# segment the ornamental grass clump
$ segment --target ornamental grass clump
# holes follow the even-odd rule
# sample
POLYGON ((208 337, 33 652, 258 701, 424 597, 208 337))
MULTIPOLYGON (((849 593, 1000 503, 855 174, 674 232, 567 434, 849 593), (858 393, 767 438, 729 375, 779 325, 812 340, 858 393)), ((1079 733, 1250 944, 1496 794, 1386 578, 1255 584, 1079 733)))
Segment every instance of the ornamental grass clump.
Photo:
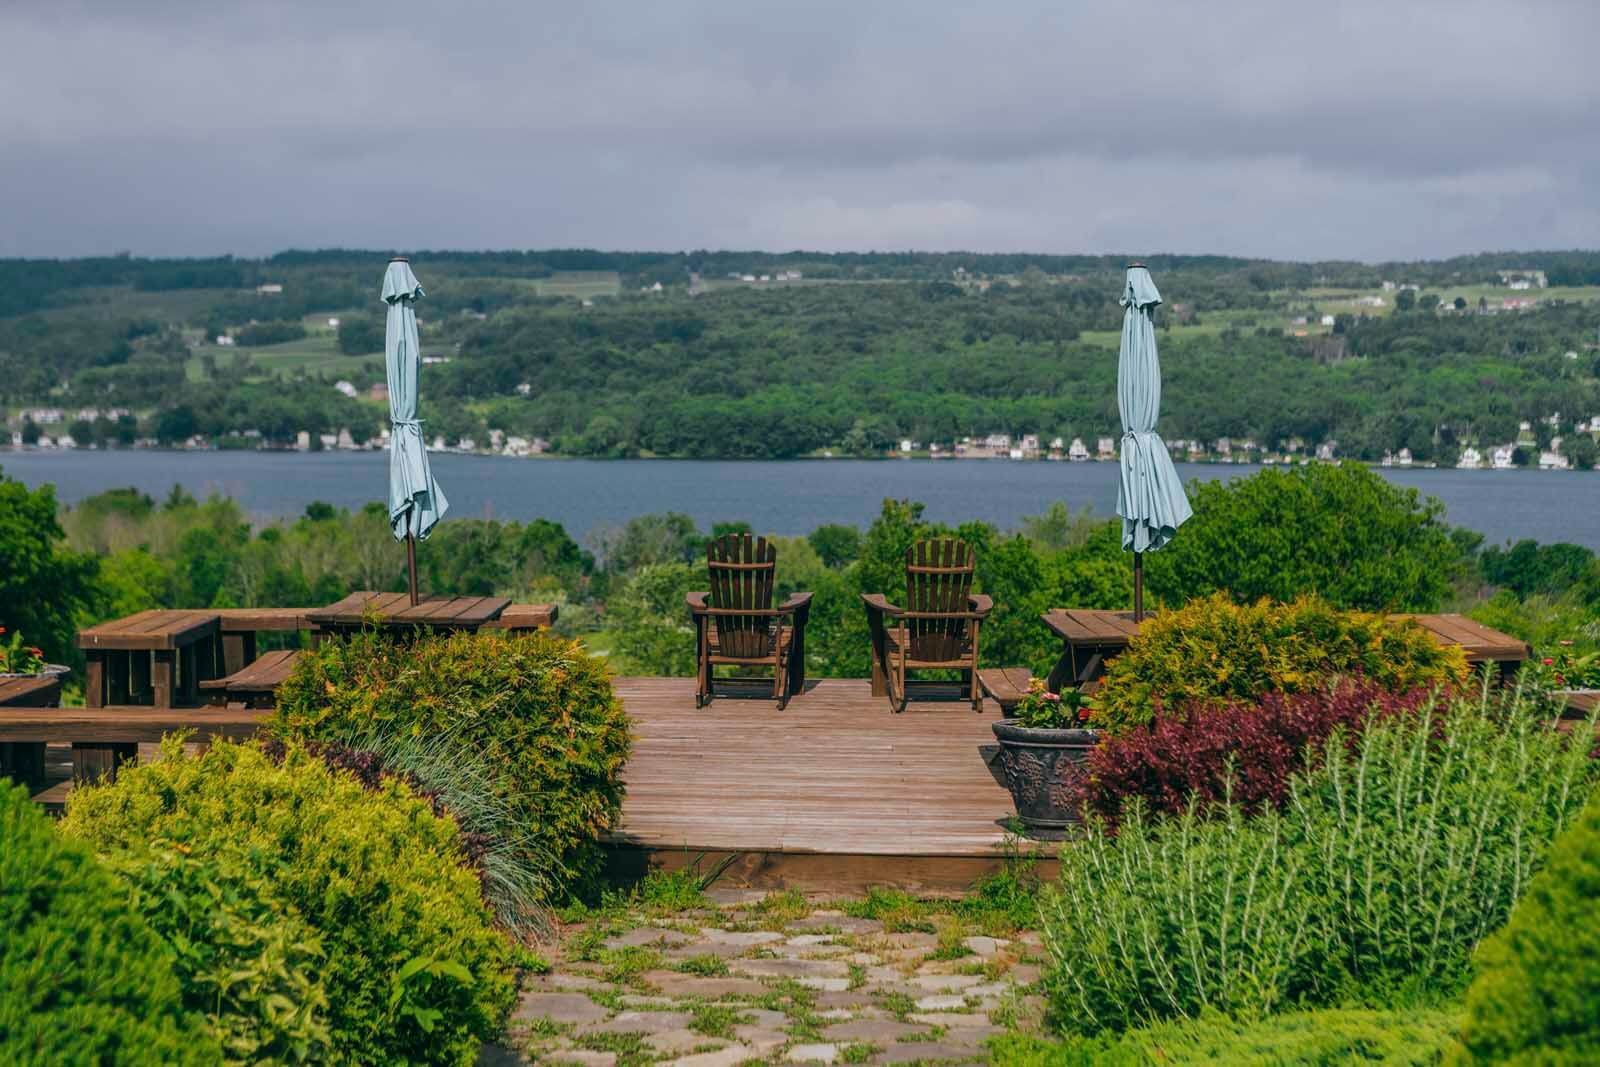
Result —
POLYGON ((1456 1065, 1501 1064, 1578 1065, 1600 1063, 1600 926, 1596 922, 1596 902, 1600 897, 1600 794, 1595 795, 1579 818, 1553 845, 1548 865, 1534 877, 1506 926, 1482 944, 1475 959, 1477 975, 1466 995, 1466 1018, 1459 1047, 1446 1062, 1456 1065))
POLYGON ((197 1065, 217 1063, 220 1053, 203 1016, 189 1012, 174 966, 173 952, 131 901, 129 889, 98 863, 85 845, 57 834, 26 790, 0 779, 0 1063, 22 1067, 53 1067, 58 1064, 197 1065))
POLYGON ((1437 707, 1435 694, 1421 688, 1396 694, 1365 680, 1344 679, 1323 690, 1300 694, 1266 693, 1257 701, 1204 706, 1187 715, 1158 715, 1151 726, 1107 739, 1091 752, 1084 806, 1113 825, 1126 805, 1137 797, 1149 815, 1175 815, 1193 806, 1198 816, 1205 817, 1226 801, 1251 814, 1265 807, 1279 808, 1286 802, 1290 777, 1321 757, 1326 739, 1338 730, 1348 746, 1354 746, 1369 722, 1431 712, 1437 707))
POLYGON ((491 796, 507 807, 527 863, 545 867, 541 881, 553 893, 598 871, 598 837, 619 822, 623 786, 620 773, 630 748, 628 721, 602 661, 587 654, 579 643, 544 633, 520 636, 463 633, 404 642, 371 632, 328 642, 301 659, 294 673, 280 688, 269 728, 282 737, 338 743, 410 736, 431 744, 445 738, 452 748, 474 752, 491 773, 491 796))
POLYGON ((1055 1020, 1070 1031, 1088 1034, 1169 1018, 1193 1018, 1210 1009, 1235 1016, 1347 1003, 1379 1006, 1453 994, 1465 985, 1470 954, 1482 938, 1501 925, 1549 853, 1551 840, 1574 818, 1600 774, 1589 755, 1593 724, 1566 734, 1549 730, 1519 702, 1457 698, 1435 716, 1396 716, 1369 723, 1354 746, 1335 730, 1312 769, 1292 776, 1283 807, 1251 816, 1226 799, 1204 820, 1193 806, 1174 818, 1152 819, 1138 802, 1128 806, 1116 836, 1094 834, 1060 855, 1061 878, 1042 906, 1051 963, 1046 980, 1055 1020))
POLYGON ((479 877, 468 867, 454 820, 437 816, 430 802, 392 775, 369 786, 295 744, 274 760, 258 744, 216 743, 199 756, 187 756, 177 739, 167 739, 158 762, 122 769, 115 782, 74 791, 60 830, 87 843, 136 890, 138 905, 176 944, 186 1000, 208 1014, 235 1061, 473 1064, 482 1042, 498 1034, 514 995, 509 946, 480 897, 479 877))
POLYGON ((1283 604, 1265 600, 1239 606, 1220 593, 1149 618, 1122 654, 1111 661, 1095 701, 1095 726, 1117 735, 1149 724, 1156 714, 1183 715, 1208 705, 1254 699, 1268 692, 1298 693, 1317 690, 1342 677, 1358 677, 1387 690, 1399 692, 1464 684, 1469 679, 1465 654, 1458 646, 1442 646, 1415 621, 1366 612, 1340 610, 1312 595, 1283 604))

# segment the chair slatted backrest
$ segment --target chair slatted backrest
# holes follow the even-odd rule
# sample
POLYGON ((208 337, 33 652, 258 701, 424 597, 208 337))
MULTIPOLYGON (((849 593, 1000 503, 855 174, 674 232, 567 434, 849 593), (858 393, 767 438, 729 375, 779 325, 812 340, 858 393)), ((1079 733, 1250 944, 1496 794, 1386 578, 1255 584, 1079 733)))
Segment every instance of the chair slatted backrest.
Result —
MULTIPOLYGON (((729 534, 708 543, 707 559, 710 578, 710 606, 720 611, 766 611, 773 608, 776 550, 764 537, 753 539, 750 534, 729 534)), ((714 615, 720 655, 760 659, 771 654, 770 636, 772 617, 767 615, 719 615, 714 615)))
POLYGON ((968 611, 975 566, 975 555, 968 544, 955 538, 917 541, 906 551, 907 611, 915 613, 958 613, 962 617, 940 618, 912 618, 907 620, 910 656, 917 659, 945 661, 959 659, 965 646, 969 622, 964 616, 968 611))

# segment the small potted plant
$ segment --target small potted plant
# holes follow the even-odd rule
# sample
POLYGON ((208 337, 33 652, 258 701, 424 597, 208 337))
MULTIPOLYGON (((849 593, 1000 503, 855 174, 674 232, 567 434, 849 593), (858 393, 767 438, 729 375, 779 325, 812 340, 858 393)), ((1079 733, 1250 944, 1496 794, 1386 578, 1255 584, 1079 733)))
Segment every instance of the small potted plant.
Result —
POLYGON ((1583 717, 1600 688, 1600 650, 1581 654, 1574 651, 1574 640, 1561 640, 1552 654, 1544 656, 1531 663, 1529 676, 1536 687, 1546 692, 1563 711, 1563 717, 1583 717))
POLYGON ((68 673, 69 667, 45 663, 41 649, 24 643, 21 631, 10 632, 4 627, 0 627, 0 679, 60 675, 68 673))
POLYGON ((1080 822, 1084 783, 1089 753, 1099 742, 1099 732, 1088 725, 1093 713, 1089 698, 1076 688, 1057 693, 1048 691, 1043 680, 1034 678, 1026 695, 1013 707, 1011 716, 991 724, 999 744, 1001 766, 1019 817, 1030 836, 1049 839, 1063 838, 1068 828, 1080 822))

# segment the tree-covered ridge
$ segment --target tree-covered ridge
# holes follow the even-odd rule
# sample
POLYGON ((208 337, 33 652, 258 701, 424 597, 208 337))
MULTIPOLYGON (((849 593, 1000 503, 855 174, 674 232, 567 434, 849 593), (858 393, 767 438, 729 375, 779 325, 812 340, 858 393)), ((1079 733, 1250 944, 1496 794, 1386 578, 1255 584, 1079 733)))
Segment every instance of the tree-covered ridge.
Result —
MULTIPOLYGON (((442 360, 426 370, 422 417, 442 441, 545 438, 558 453, 601 456, 782 457, 818 452, 876 455, 904 440, 947 443, 993 433, 1087 439, 1116 434, 1115 371, 1122 258, 914 254, 549 252, 417 254, 427 294, 419 308, 424 354, 442 360), (781 285, 727 280, 757 271, 785 273, 781 285)), ((1592 463, 1575 427, 1600 415, 1594 316, 1586 290, 1537 291, 1534 310, 1506 311, 1492 288, 1504 270, 1543 270, 1551 283, 1600 280, 1600 253, 1532 253, 1403 265, 1297 264, 1203 256, 1148 257, 1168 302, 1158 315, 1165 377, 1162 431, 1169 440, 1251 439, 1267 449, 1296 437, 1309 446, 1336 441, 1339 456, 1372 459, 1407 447, 1418 462, 1453 463, 1461 446, 1512 443, 1528 420, 1540 446, 1561 435, 1592 463), (1397 289, 1381 311, 1353 298, 1391 275, 1421 290, 1397 289)), ((289 252, 269 259, 0 261, 0 406, 59 409, 74 441, 117 445, 143 439, 279 446, 348 429, 356 444, 379 432, 386 410, 379 397, 345 397, 331 387, 347 379, 359 394, 381 380, 382 309, 375 293, 383 252, 289 252), (103 413, 71 428, 79 411, 103 413)))

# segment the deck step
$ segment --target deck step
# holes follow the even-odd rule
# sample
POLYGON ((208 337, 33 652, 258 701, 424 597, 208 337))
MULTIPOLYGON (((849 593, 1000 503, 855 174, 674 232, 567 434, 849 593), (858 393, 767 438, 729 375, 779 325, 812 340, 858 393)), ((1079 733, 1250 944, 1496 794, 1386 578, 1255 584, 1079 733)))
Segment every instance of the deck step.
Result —
POLYGON ((275 691, 292 673, 302 654, 301 650, 280 650, 265 653, 239 671, 225 677, 201 682, 199 687, 210 694, 213 702, 234 701, 253 707, 269 704, 275 691))

